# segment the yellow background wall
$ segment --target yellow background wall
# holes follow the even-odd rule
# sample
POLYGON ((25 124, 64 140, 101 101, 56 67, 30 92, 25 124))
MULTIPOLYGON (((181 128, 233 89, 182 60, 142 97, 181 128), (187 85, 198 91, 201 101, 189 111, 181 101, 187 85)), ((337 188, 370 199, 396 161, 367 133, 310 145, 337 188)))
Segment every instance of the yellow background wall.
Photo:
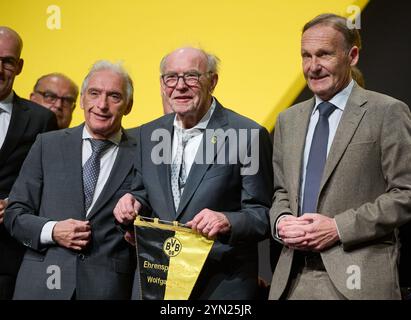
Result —
MULTIPOLYGON (((15 0, 11 1, 1 0, 0 5, 0 24, 12 27, 22 36, 24 43, 22 56, 25 60, 24 72, 16 78, 15 89, 20 96, 27 98, 37 78, 46 73, 63 71, 80 85, 92 63, 100 59, 123 61, 135 83, 134 105, 132 113, 125 118, 123 123, 126 128, 133 127, 151 120, 162 114, 159 84, 159 62, 162 56, 177 47, 185 45, 199 46, 219 56, 222 61, 219 82, 215 94, 222 104, 255 120, 269 129, 273 127, 278 112, 289 106, 305 85, 301 71, 300 50, 300 36, 302 25, 317 14, 329 12, 350 16, 347 7, 353 4, 363 8, 368 0, 290 0, 286 1, 268 0, 213 0, 203 1, 177 0, 172 1, 152 0, 15 0), (51 5, 59 6, 61 29, 49 29, 50 23, 55 25, 56 11, 47 11, 51 5)), ((82 110, 77 106, 71 126, 79 124, 84 120, 82 110)))

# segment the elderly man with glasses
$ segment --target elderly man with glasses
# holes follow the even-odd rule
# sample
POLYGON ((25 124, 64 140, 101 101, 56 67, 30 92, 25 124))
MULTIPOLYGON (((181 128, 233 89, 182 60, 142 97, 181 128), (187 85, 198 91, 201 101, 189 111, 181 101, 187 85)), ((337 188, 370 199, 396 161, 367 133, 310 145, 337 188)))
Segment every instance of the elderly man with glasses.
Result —
POLYGON ((63 74, 59 73, 52 73, 40 77, 37 81, 30 96, 30 100, 35 102, 51 110, 56 114, 58 126, 61 129, 68 128, 72 119, 72 114, 76 105, 76 100, 79 92, 78 87, 72 80, 63 74))
MULTIPOLYGON (((170 221, 175 220, 183 223, 207 237, 216 239, 189 299, 256 299, 258 286, 258 257, 257 242, 269 236, 268 215, 272 194, 271 144, 267 130, 253 121, 222 106, 212 94, 218 80, 217 64, 218 58, 200 49, 190 47, 177 49, 163 58, 160 65, 160 80, 163 105, 171 106, 173 112, 138 128, 135 133, 138 143, 137 151, 136 176, 131 194, 126 194, 119 202, 114 211, 117 221, 125 225, 131 224, 137 213, 170 221)), ((136 299, 138 292, 137 288, 134 292, 136 299)))

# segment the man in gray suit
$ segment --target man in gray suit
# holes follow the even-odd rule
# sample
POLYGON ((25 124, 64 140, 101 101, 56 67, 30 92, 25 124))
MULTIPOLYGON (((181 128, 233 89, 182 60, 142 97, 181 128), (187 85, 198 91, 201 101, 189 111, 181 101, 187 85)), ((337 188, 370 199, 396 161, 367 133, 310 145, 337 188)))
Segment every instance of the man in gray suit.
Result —
POLYGON ((170 221, 176 220, 207 236, 216 240, 189 299, 251 299, 256 297, 258 282, 258 270, 257 243, 269 235, 268 213, 272 195, 271 144, 267 130, 251 120, 223 107, 212 95, 218 80, 216 57, 201 50, 193 48, 180 48, 163 57, 160 68, 162 74, 160 79, 163 103, 170 105, 174 112, 142 126, 135 131, 137 139, 137 173, 133 193, 123 197, 114 210, 116 218, 121 224, 129 224, 134 220, 136 212, 170 221), (184 141, 184 135, 190 136, 188 141, 184 141))
POLYGON ((363 89, 352 80, 351 68, 357 64, 361 45, 358 30, 350 28, 346 19, 332 14, 323 14, 308 22, 303 29, 301 54, 304 74, 308 85, 316 97, 291 107, 279 115, 275 128, 273 161, 274 171, 274 201, 269 214, 273 236, 284 245, 272 279, 269 299, 400 299, 397 269, 398 245, 396 230, 401 225, 411 219, 411 115, 407 105, 388 96, 363 89))
POLYGON ((25 161, 20 174, 9 196, 9 203, 5 217, 5 226, 12 236, 27 247, 25 255, 17 278, 14 299, 129 299, 131 295, 135 256, 134 249, 125 241, 112 216, 113 209, 119 198, 129 191, 134 173, 135 141, 122 131, 121 125, 122 117, 131 111, 132 105, 133 86, 130 78, 121 66, 105 61, 95 63, 83 82, 81 93, 81 105, 84 110, 85 124, 71 129, 65 129, 39 136, 25 161))

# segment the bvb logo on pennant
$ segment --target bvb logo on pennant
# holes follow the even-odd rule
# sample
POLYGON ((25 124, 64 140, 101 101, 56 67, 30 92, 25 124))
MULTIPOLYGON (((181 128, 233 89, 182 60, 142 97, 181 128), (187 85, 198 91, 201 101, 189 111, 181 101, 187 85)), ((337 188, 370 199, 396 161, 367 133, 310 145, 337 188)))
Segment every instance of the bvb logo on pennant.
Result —
POLYGON ((166 239, 163 245, 163 250, 165 253, 167 255, 171 257, 177 256, 181 251, 182 249, 182 245, 180 241, 176 238, 175 237, 171 237, 167 239, 166 239))

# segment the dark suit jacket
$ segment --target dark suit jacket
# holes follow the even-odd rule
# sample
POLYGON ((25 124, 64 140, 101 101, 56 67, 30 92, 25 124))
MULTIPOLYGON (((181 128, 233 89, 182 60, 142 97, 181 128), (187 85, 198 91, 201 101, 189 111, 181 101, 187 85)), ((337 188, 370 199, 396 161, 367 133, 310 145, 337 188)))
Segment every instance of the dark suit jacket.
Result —
MULTIPOLYGON (((338 291, 349 299, 400 299, 400 293, 398 279, 398 254, 397 227, 411 219, 411 115, 408 106, 401 102, 388 96, 363 89, 356 84, 352 90, 335 135, 325 166, 320 188, 317 211, 336 220, 341 241, 320 253, 328 274, 338 291), (350 285, 354 269, 360 285, 354 288, 350 285)), ((286 214, 297 215, 299 205, 300 175, 305 139, 311 113, 314 106, 314 99, 310 99, 288 109, 279 115, 275 129, 273 162, 275 195, 273 205, 270 211, 271 226, 275 235, 275 223, 279 216, 286 214)), ((271 284, 270 299, 278 299, 285 290, 289 277, 294 254, 294 250, 284 247, 276 267, 271 284)))
MULTIPOLYGON (((186 183, 179 207, 175 210, 170 181, 170 164, 153 164, 151 154, 158 142, 152 140, 152 135, 159 128, 171 138, 163 144, 170 149, 164 152, 171 157, 171 143, 173 131, 173 122, 175 114, 168 114, 133 131, 138 141, 137 174, 133 193, 143 205, 147 212, 160 219, 172 221, 177 220, 184 224, 205 208, 225 213, 232 226, 231 234, 216 240, 190 298, 195 299, 254 299, 257 288, 258 264, 257 242, 269 236, 268 212, 272 196, 272 171, 271 160, 272 150, 268 132, 258 124, 234 112, 223 107, 218 103, 208 125, 208 129, 219 129, 225 132, 230 128, 237 136, 240 129, 246 129, 249 134, 251 128, 256 130, 259 142, 253 140, 254 146, 258 148, 257 161, 259 168, 255 175, 241 175, 240 171, 243 167, 239 160, 240 156, 237 154, 235 163, 228 164, 229 143, 224 133, 216 131, 216 141, 228 142, 218 150, 218 154, 226 153, 227 164, 193 164, 186 183)), ((202 147, 212 144, 211 137, 204 134, 202 147)), ((249 151, 252 143, 250 137, 242 146, 249 151)))
POLYGON ((70 299, 75 289, 77 299, 129 299, 133 280, 135 256, 134 249, 124 239, 122 234, 116 227, 113 210, 120 197, 130 190, 134 170, 135 140, 124 133, 119 149, 118 154, 108 180, 103 190, 88 216, 92 231, 92 239, 88 248, 79 252, 54 245, 45 247, 40 244, 40 233, 45 223, 52 220, 59 221, 70 219, 85 220, 84 199, 82 181, 82 137, 83 125, 77 127, 40 135, 33 146, 22 168, 21 173, 14 186, 10 195, 10 202, 6 212, 5 225, 12 236, 28 247, 18 274, 14 299, 70 299), (47 280, 50 275, 49 266, 59 266, 61 273, 61 290, 48 290, 47 280))
MULTIPOLYGON (((7 134, 3 144, 0 150, 0 199, 7 198, 12 187, 18 175, 23 162, 36 138, 36 134, 58 129, 56 119, 53 112, 30 101, 20 98, 15 93, 14 96, 12 114, 7 134)), ((0 274, 15 275, 17 274, 23 252, 23 247, 13 240, 5 229, 3 224, 0 224, 0 274)))

